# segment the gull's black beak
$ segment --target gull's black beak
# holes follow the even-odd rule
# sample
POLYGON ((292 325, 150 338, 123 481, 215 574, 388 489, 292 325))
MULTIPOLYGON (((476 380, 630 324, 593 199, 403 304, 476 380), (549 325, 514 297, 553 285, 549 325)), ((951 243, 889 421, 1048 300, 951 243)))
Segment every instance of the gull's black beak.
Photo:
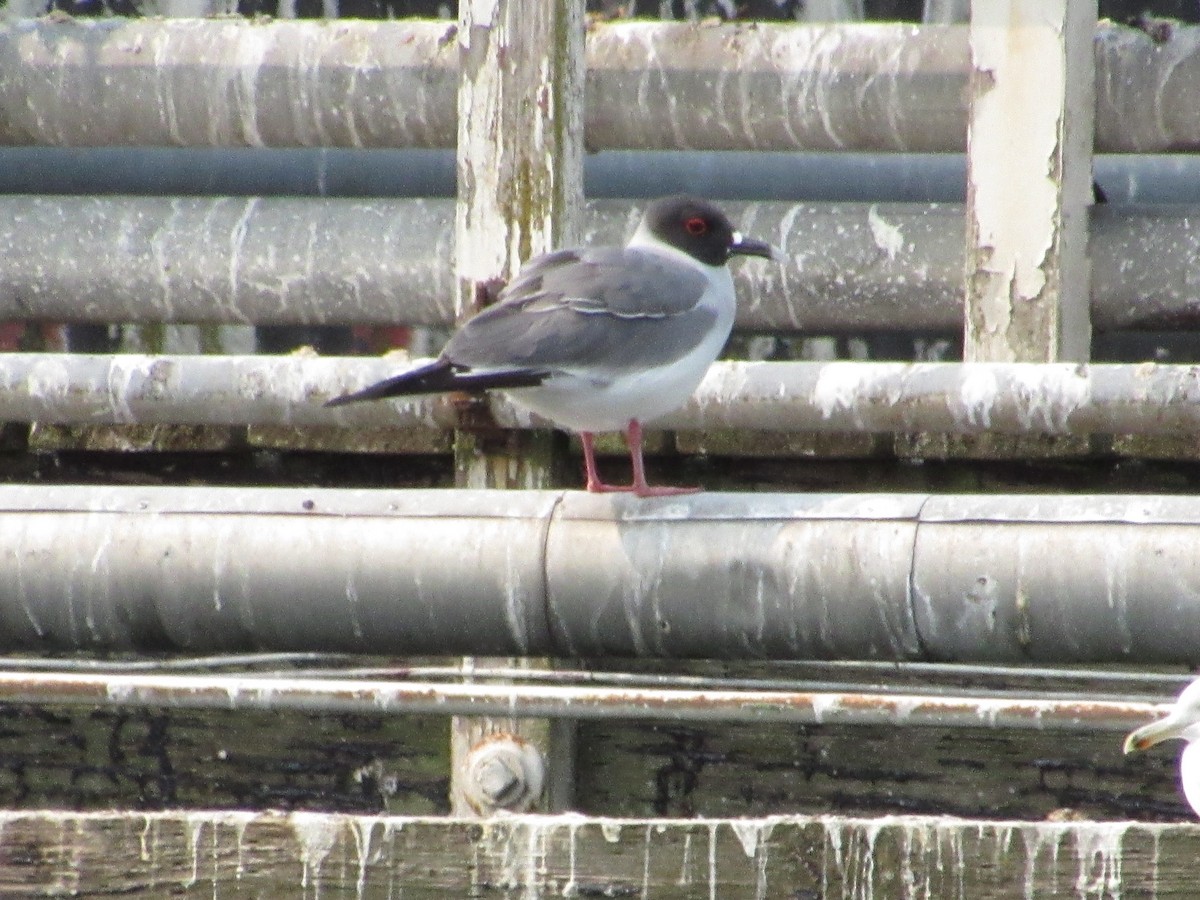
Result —
POLYGON ((729 249, 731 255, 757 256, 779 262, 783 262, 782 253, 772 245, 766 242, 750 238, 743 237, 740 232, 733 232, 733 240, 729 249))

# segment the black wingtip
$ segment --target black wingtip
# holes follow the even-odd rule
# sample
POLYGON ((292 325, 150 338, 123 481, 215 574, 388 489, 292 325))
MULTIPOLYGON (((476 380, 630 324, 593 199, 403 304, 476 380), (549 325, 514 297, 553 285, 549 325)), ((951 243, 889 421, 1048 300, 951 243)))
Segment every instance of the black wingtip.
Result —
POLYGON ((332 398, 324 403, 324 407, 338 407, 357 402, 400 396, 439 392, 449 389, 449 383, 453 378, 452 366, 449 362, 439 359, 432 362, 373 384, 359 390, 332 398))
POLYGON ((332 398, 324 403, 324 407, 337 407, 357 402, 406 396, 443 393, 453 391, 479 392, 496 389, 532 387, 541 384, 549 375, 547 371, 521 369, 475 372, 461 370, 445 359, 438 360, 373 384, 359 390, 332 398))

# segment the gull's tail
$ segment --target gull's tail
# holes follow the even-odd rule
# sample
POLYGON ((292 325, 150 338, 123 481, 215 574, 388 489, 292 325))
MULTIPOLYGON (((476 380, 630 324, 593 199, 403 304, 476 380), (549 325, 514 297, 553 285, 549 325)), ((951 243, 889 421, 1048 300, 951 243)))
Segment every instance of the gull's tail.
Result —
POLYGON ((402 396, 462 391, 475 392, 494 389, 529 387, 539 385, 548 376, 547 372, 524 369, 515 369, 495 371, 472 371, 456 365, 442 357, 427 364, 378 382, 363 389, 336 397, 326 402, 325 406, 334 407, 356 402, 402 396))

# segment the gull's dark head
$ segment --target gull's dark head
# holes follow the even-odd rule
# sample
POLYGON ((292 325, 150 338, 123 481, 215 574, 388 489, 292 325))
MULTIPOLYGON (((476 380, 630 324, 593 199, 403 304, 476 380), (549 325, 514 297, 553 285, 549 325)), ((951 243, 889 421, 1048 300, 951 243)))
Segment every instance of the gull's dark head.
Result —
POLYGON ((743 237, 719 208, 705 200, 682 195, 655 200, 646 209, 639 232, 647 232, 656 240, 683 252, 701 262, 711 266, 723 266, 732 255, 746 255, 777 259, 777 252, 769 243, 743 237))

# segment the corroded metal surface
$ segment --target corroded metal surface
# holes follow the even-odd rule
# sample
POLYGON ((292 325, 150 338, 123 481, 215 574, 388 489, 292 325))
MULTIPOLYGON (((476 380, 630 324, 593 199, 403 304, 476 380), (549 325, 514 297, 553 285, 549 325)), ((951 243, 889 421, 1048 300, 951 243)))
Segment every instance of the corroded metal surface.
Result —
MULTIPOLYGON (((742 429, 775 432, 844 432, 1045 435, 1130 434, 1188 437, 1200 430, 1200 366, 1128 364, 721 362, 714 364, 688 405, 654 423, 670 429, 742 429)), ((0 421, 50 423, 335 426, 357 429, 408 427, 450 428, 456 424, 454 396, 419 397, 329 409, 322 405, 326 399, 394 374, 412 362, 403 359, 296 356, 174 356, 47 354, 0 354, 0 421)), ((541 425, 497 394, 490 401, 495 420, 505 428, 541 425)))
MULTIPOLYGON (((0 25, 0 142, 70 145, 453 147, 458 48, 463 36, 447 22, 264 22, 217 18, 188 20, 28 20, 0 25)), ((641 22, 598 24, 588 32, 588 145, 601 148, 771 149, 961 151, 966 140, 967 26, 696 24, 641 22)), ((1176 27, 1166 42, 1156 43, 1142 31, 1105 23, 1096 28, 1097 151, 1179 151, 1200 147, 1200 131, 1192 114, 1200 29, 1176 27)))
POLYGON ((542 549, 556 494, 523 493, 508 497, 492 492, 474 492, 466 509, 455 492, 422 491, 410 495, 385 492, 205 489, 193 494, 100 490, 86 499, 73 489, 35 490, 22 502, 20 489, 8 495, 10 513, 22 508, 33 514, 3 516, 0 527, 14 543, 0 592, 10 601, 0 613, 0 630, 26 645, 91 644, 147 648, 307 644, 315 628, 325 649, 357 650, 369 645, 397 654, 423 646, 441 646, 444 652, 529 654, 547 646, 542 549), (44 562, 57 546, 64 556, 50 566, 44 562), (469 571, 474 587, 461 582, 469 571), (468 519, 481 527, 464 528, 468 519))
POLYGON ((795 26, 656 23, 642 22, 595 28, 588 44, 588 140, 598 148, 691 149, 962 151, 965 137, 966 31, 961 27, 922 27, 895 24, 795 26))
POLYGON ((720 504, 684 503, 618 507, 615 520, 605 504, 574 502, 560 506, 557 515, 562 525, 549 531, 546 553, 547 577, 555 641, 569 656, 694 656, 707 647, 726 647, 737 656, 772 658, 913 658, 922 652, 907 600, 911 555, 923 498, 919 495, 794 497, 728 494, 720 504))
POLYGON ((6 261, 0 280, 0 314, 9 319, 112 323, 211 322, 246 324, 355 323, 447 324, 453 320, 453 213, 450 201, 257 198, 12 196, 0 199, 0 257, 6 261))
POLYGON ((1200 367, 1145 364, 924 363, 727 363, 714 365, 685 409, 659 421, 663 426, 778 430, 1083 435, 1092 433, 1190 435, 1200 427, 1200 367))
MULTIPOLYGON (((1049 698, 814 692, 774 690, 713 690, 520 684, 406 682, 234 675, 139 675, 28 672, 0 674, 0 703, 199 709, 280 709, 338 714, 427 714, 654 720, 693 722, 717 721, 833 725, 899 724, 916 727, 1010 728, 1061 731, 1109 731, 1120 733, 1164 715, 1171 705, 1078 697, 1049 698)), ((504 740, 485 739, 475 750, 507 750, 504 740)), ((517 756, 527 751, 519 741, 517 756)))
POLYGON ((1200 609, 1177 600, 1200 592, 1200 567, 1192 550, 1200 530, 1200 503, 1189 497, 1096 495, 1067 497, 834 494, 705 494, 652 502, 575 492, 369 491, 227 488, 98 488, 36 486, 0 487, 0 543, 12 549, 0 562, 0 646, 11 649, 298 650, 391 653, 731 658, 1182 663, 1193 659, 1200 609))
MULTIPOLYGON (((0 319, 93 322, 199 322, 272 324, 402 324, 450 326, 454 319, 454 210, 450 200, 360 200, 10 196, 0 198, 0 319)), ((723 204, 745 233, 760 235, 784 250, 784 265, 742 261, 733 266, 739 301, 738 328, 763 331, 961 330, 963 317, 964 209, 961 204, 732 202, 723 204)), ((1200 304, 1185 273, 1200 253, 1200 218, 1192 206, 1122 206, 1092 208, 1092 317, 1097 329, 1184 327, 1200 322, 1200 304)), ((640 203, 592 200, 584 209, 581 232, 589 243, 623 243, 640 216, 640 203)))
POLYGON ((457 45, 453 23, 431 21, 403 23, 264 21, 229 18, 164 20, 148 19, 85 19, 17 21, 0 29, 0 139, 7 143, 43 143, 72 146, 452 146, 454 133, 457 45))
MULTIPOLYGON (((25 21, 0 28, 0 141, 74 145, 283 146, 454 146, 458 47, 470 45, 470 36, 447 22, 255 22, 221 19, 188 21, 25 21)), ((589 140, 596 147, 646 147, 961 150, 965 121, 960 93, 965 80, 965 30, 903 26, 809 27, 641 22, 603 25, 591 30, 588 52, 589 140)))

